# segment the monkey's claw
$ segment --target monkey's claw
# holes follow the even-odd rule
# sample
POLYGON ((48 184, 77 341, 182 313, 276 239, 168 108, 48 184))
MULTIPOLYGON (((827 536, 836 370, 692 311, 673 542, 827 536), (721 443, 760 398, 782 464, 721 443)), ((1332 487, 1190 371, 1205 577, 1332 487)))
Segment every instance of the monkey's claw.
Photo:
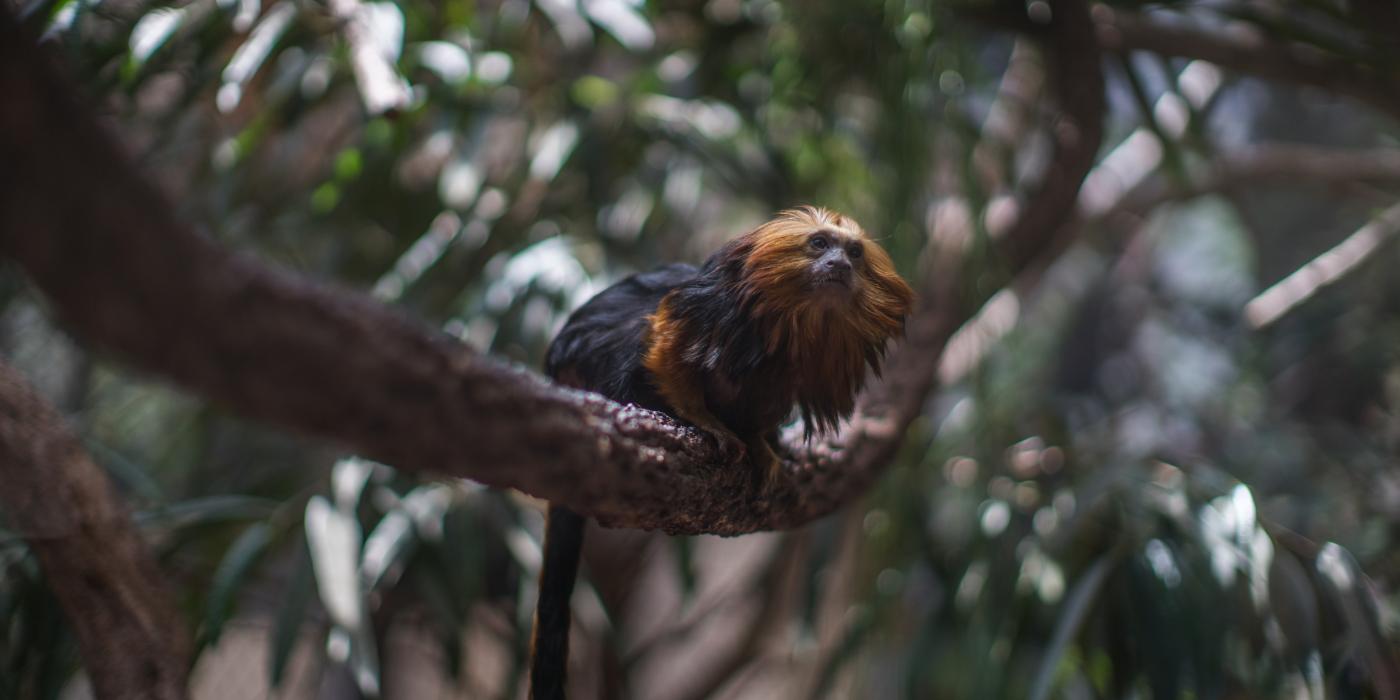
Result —
POLYGON ((756 474, 762 479, 762 488, 766 491, 772 490, 778 482, 781 474, 782 462, 767 440, 760 437, 749 444, 748 449, 751 463, 756 470, 756 474))

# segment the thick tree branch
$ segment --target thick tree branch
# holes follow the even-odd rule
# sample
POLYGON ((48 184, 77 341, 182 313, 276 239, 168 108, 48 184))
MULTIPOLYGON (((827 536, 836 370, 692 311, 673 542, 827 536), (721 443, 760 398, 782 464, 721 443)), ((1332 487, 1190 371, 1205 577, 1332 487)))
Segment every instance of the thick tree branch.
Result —
POLYGON ((1270 40, 1261 33, 1241 27, 1229 32, 1204 29, 1182 23, 1167 23, 1136 14, 1112 10, 1106 6, 1095 6, 1094 13, 1099 41, 1105 51, 1146 51, 1166 56, 1205 60, 1228 70, 1282 83, 1311 86, 1350 97, 1367 104, 1400 120, 1400 82, 1359 66, 1355 62, 1327 54, 1317 49, 1270 40))
MULTIPOLYGON (((0 251, 20 264, 74 332, 142 369, 164 375, 249 417, 328 439, 402 469, 462 476, 558 501, 610 525, 725 534, 794 527, 830 512, 860 494, 884 468, 933 385, 942 344, 975 308, 977 300, 963 296, 959 260, 941 260, 905 342, 888 364, 887 381, 869 391, 858 415, 836 440, 795 450, 780 486, 763 494, 746 469, 721 465, 707 440, 661 415, 556 387, 527 372, 508 368, 355 293, 307 281, 224 250, 174 219, 169 206, 75 103, 32 45, 6 20, 0 31, 0 163, 0 251)), ((1065 112, 1056 129, 1056 153, 1041 190, 1000 243, 1003 260, 1012 271, 1029 263, 1072 209, 1078 187, 1098 147, 1103 85, 1087 7, 1081 0, 1054 0, 1055 18, 1046 36, 1051 70, 1065 112)))
POLYGON ((55 410, 9 366, 0 362, 0 484, 0 501, 13 528, 24 538, 39 561, 49 586, 65 611, 84 658, 88 674, 99 697, 172 700, 185 697, 189 647, 186 631, 158 574, 155 562, 105 474, 93 463, 55 410))

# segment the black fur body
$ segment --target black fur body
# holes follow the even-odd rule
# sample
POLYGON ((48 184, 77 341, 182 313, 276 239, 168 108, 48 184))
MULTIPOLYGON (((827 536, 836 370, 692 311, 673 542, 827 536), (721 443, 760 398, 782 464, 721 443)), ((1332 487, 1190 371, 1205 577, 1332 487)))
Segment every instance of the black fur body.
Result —
POLYGON ((651 329, 650 320, 667 294, 669 315, 690 328, 707 329, 703 335, 684 349, 684 362, 701 370, 704 405, 727 429, 740 436, 768 432, 790 416, 795 398, 784 348, 769 348, 765 324, 749 316, 754 302, 743 300, 738 291, 743 259, 733 243, 710 257, 702 267, 678 263, 628 277, 600 292, 573 313, 550 346, 546 361, 546 374, 576 387, 596 392, 621 403, 630 403, 686 420, 659 394, 657 380, 644 365, 651 329))
POLYGON ((600 292, 572 313, 548 348, 545 365, 546 374, 557 381, 601 394, 621 403, 632 403, 648 409, 665 411, 667 407, 647 375, 643 362, 650 318, 668 292, 695 279, 699 271, 694 265, 673 264, 627 277, 600 292))

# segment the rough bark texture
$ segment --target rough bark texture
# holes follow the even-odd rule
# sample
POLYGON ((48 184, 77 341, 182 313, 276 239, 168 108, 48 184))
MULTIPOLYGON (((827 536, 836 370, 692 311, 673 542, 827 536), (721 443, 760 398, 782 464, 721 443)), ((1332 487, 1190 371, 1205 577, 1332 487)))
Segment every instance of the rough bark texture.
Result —
MULTIPOLYGON (((934 384, 938 356, 949 335, 975 310, 978 300, 965 297, 958 259, 942 260, 904 342, 890 362, 886 382, 871 388, 849 427, 830 442, 792 448, 781 485, 763 494, 746 469, 719 464, 708 441, 664 416, 551 385, 534 374, 504 365, 357 293, 311 282, 223 249, 175 219, 168 204, 75 103, 32 45, 9 24, 0 37, 0 160, 8 164, 0 174, 0 251, 21 265, 74 333, 140 368, 163 375, 247 416, 330 440, 401 469, 455 475, 531 493, 613 525, 689 533, 733 534, 799 526, 857 497, 885 467, 934 384)), ((1024 266, 1071 211, 1080 181, 1097 151, 1102 107, 1102 79, 1087 6, 1079 0, 1055 0, 1055 18, 1045 33, 1052 74, 1065 112, 1056 131, 1056 155, 1041 190, 1001 243, 1006 270, 1024 266)))
POLYGON ((94 464, 58 414, 10 366, 0 363, 0 485, 0 502, 11 526, 26 539, 43 569, 48 585, 64 608, 98 697, 171 700, 184 697, 190 647, 183 623, 173 605, 174 597, 163 585, 156 566, 127 511, 103 471, 94 464))

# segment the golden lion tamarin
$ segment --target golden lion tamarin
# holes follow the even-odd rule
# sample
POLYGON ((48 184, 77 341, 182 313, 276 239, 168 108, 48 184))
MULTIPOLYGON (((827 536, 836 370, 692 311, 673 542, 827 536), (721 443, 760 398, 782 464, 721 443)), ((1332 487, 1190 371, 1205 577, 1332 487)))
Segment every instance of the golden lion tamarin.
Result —
MULTIPOLYGON (((887 253, 852 219, 823 208, 803 207, 789 210, 724 246, 699 268, 678 263, 628 277, 593 297, 571 315, 547 351, 546 372, 558 381, 668 414, 710 433, 730 462, 746 456, 759 478, 771 485, 781 464, 769 443, 797 406, 807 435, 834 430, 839 420, 850 415, 868 368, 878 373, 888 340, 901 333, 914 293, 898 275, 887 253)), ((582 541, 583 518, 563 507, 550 506, 533 643, 530 696, 538 700, 563 699, 569 626, 569 607, 582 541)))

